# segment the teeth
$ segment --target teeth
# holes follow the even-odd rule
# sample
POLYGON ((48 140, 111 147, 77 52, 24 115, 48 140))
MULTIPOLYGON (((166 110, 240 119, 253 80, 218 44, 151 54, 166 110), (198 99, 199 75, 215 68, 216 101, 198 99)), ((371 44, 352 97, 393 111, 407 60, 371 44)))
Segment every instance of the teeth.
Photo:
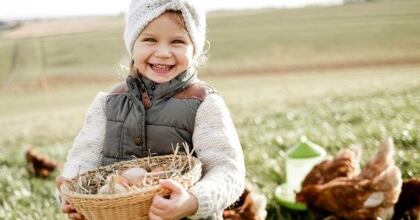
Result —
POLYGON ((154 65, 152 65, 154 69, 162 70, 167 71, 169 71, 170 70, 172 66, 168 65, 152 64, 154 65))

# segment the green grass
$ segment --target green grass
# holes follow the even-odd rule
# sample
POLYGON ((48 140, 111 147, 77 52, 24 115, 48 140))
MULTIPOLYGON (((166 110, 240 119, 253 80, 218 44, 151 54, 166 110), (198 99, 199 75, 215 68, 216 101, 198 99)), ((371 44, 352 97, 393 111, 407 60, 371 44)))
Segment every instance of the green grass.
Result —
POLYGON ((215 17, 209 20, 209 37, 211 41, 212 48, 210 68, 216 68, 229 67, 233 69, 240 69, 244 67, 279 66, 298 65, 315 63, 346 62, 368 59, 383 59, 401 57, 419 56, 419 50, 411 47, 420 43, 417 37, 420 33, 419 16, 420 2, 412 1, 408 2, 389 2, 373 3, 361 5, 350 5, 322 8, 317 7, 294 10, 276 10, 255 12, 251 11, 247 14, 230 17, 226 19, 225 15, 219 18, 215 17))
POLYGON ((52 76, 59 75, 103 75, 101 74, 110 75, 115 74, 115 69, 123 55, 125 51, 123 47, 123 42, 120 30, 116 31, 110 31, 95 33, 68 35, 50 38, 45 41, 46 53, 48 70, 47 73, 52 76), (74 56, 77 54, 81 56, 74 56))
MULTIPOLYGON (((120 37, 120 32, 111 31, 94 33, 71 34, 59 36, 29 39, 16 40, 17 47, 16 68, 10 73, 14 81, 21 81, 37 79, 42 76, 53 77, 73 77, 78 76, 82 77, 103 76, 108 77, 114 75, 118 72, 119 63, 123 56, 122 40, 120 37)), ((8 63, 12 62, 10 56, 2 61, 8 63)), ((4 66, 3 69, 8 69, 4 66)))
POLYGON ((1 40, 0 43, 0 52, 1 50, 0 57, 0 82, 2 82, 8 74, 10 72, 12 63, 13 55, 14 42, 11 40, 1 40))
MULTIPOLYGON (((209 74, 219 74, 232 71, 237 72, 257 70, 269 70, 314 64, 335 63, 345 63, 370 60, 388 60, 414 58, 420 60, 420 1, 385 1, 329 7, 311 7, 300 9, 248 11, 242 12, 221 12, 208 15, 208 38, 211 43, 209 63, 204 71, 209 74)), ((113 30, 70 34, 40 38, 32 38, 21 40, 23 45, 19 48, 18 69, 18 80, 31 80, 36 79, 43 74, 50 77, 71 76, 96 76, 101 75, 107 77, 113 76, 118 69, 119 63, 125 64, 127 59, 122 37, 122 29, 113 30)), ((7 70, 10 65, 10 59, 4 59, 0 64, 0 70, 7 70)), ((0 37, 0 41, 4 42, 4 37, 0 37)))
MULTIPOLYGON (((268 70, 316 64, 352 63, 361 61, 374 62, 378 60, 420 59, 420 1, 387 1, 329 7, 312 7, 300 9, 228 12, 220 12, 209 15, 210 62, 202 72, 203 79, 214 85, 222 94, 231 111, 244 150, 247 169, 247 177, 259 186, 269 199, 269 219, 309 219, 308 213, 295 213, 279 207, 273 199, 273 188, 284 181, 284 156, 287 149, 297 142, 302 135, 323 146, 331 154, 354 143, 364 144, 363 162, 367 160, 377 148, 380 140, 387 136, 394 137, 397 149, 396 160, 404 178, 419 177, 420 127, 420 84, 419 65, 397 65, 384 68, 359 68, 336 71, 315 71, 292 74, 284 73, 259 74, 268 70), (238 76, 221 74, 231 71, 253 73, 238 76)), ((53 198, 54 178, 43 180, 29 176, 25 169, 24 150, 27 145, 33 145, 42 152, 64 162, 68 150, 81 127, 86 109, 98 91, 108 91, 112 83, 100 83, 102 78, 116 78, 121 71, 117 65, 126 60, 121 30, 102 31, 23 39, 7 39, 0 35, 0 80, 9 85, 0 90, 0 219, 65 219, 58 209, 53 198), (77 83, 50 83, 40 89, 30 85, 44 76, 60 80, 69 78, 80 79, 77 83), (15 81, 22 84, 13 86, 15 81)))
MULTIPOLYGON (((301 135, 305 135, 310 139, 326 148, 331 154, 354 143, 364 144, 363 162, 377 149, 380 140, 387 136, 394 137, 397 149, 396 161, 403 173, 403 177, 420 176, 420 167, 418 163, 420 146, 420 116, 418 112, 420 105, 420 85, 419 66, 394 69, 372 69, 317 73, 253 75, 241 77, 239 81, 237 77, 203 77, 222 93, 230 110, 238 131, 245 154, 248 178, 259 185, 269 199, 269 219, 308 219, 308 213, 294 213, 278 206, 272 198, 274 187, 284 180, 283 162, 285 151, 299 140, 301 135)), ((54 87, 44 91, 36 91, 4 92, 0 94, 0 150, 0 169, 2 174, 0 178, 0 218, 13 219, 64 219, 55 205, 52 196, 54 184, 53 178, 44 181, 29 176, 25 170, 23 153, 26 144, 32 144, 42 152, 63 161, 68 150, 83 121, 84 114, 90 102, 99 90, 108 91, 110 84, 96 84, 92 85, 73 85, 62 87, 54 87)))

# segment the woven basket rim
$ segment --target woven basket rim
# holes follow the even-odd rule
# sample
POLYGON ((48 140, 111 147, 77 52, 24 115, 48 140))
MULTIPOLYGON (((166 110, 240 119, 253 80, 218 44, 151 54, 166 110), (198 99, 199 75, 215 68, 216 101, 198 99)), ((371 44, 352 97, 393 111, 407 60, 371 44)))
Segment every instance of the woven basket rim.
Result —
MULTIPOLYGON (((68 182, 64 182, 60 187, 60 191, 63 196, 70 198, 89 199, 112 200, 117 199, 121 199, 127 197, 138 196, 136 195, 153 196, 149 194, 152 192, 160 191, 161 187, 158 185, 153 185, 144 187, 139 190, 135 190, 121 193, 113 194, 83 194, 75 192, 69 189, 68 182)), ((137 159, 118 162, 110 165, 104 166, 99 167, 91 170, 86 171, 70 179, 73 180, 79 176, 87 175, 87 174, 98 171, 99 169, 103 169, 109 167, 113 167, 121 165, 127 163, 132 163, 138 161, 142 161, 152 159, 168 158, 169 157, 173 158, 175 157, 179 158, 180 157, 189 157, 186 155, 164 155, 158 156, 146 157, 137 159)), ((191 169, 181 176, 186 176, 191 173, 196 169, 201 169, 201 162, 197 157, 190 156, 193 165, 191 169)), ((167 178, 175 180, 180 179, 180 176, 175 178, 167 178)))

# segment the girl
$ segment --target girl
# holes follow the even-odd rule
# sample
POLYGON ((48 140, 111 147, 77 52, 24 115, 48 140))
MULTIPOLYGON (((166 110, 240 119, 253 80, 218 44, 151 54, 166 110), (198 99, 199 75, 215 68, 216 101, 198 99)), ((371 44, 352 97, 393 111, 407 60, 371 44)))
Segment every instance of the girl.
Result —
MULTIPOLYGON (((206 26, 205 13, 191 0, 132 0, 127 17, 124 36, 125 43, 132 60, 129 75, 125 83, 118 86, 110 93, 99 93, 88 110, 83 127, 70 150, 61 176, 57 178, 57 188, 67 178, 75 177, 80 172, 136 157, 146 157, 149 153, 161 155, 173 153, 171 144, 186 142, 195 149, 196 155, 203 163, 203 175, 200 181, 187 190, 175 181, 167 180, 160 182, 161 187, 169 189, 171 193, 170 198, 164 198, 158 195, 154 197, 149 213, 150 219, 180 219, 186 217, 194 219, 221 219, 223 209, 230 205, 240 196, 244 189, 245 174, 243 154, 236 131, 224 101, 216 91, 198 80, 195 67, 203 53, 206 26)), ((65 201, 61 201, 61 210, 73 219, 84 219, 76 210, 65 201)))

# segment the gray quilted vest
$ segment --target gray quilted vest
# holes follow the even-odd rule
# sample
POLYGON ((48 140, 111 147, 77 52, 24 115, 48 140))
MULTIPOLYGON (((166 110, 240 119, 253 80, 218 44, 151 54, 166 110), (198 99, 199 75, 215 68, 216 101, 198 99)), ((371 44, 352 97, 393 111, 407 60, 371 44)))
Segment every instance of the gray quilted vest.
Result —
POLYGON ((160 84, 156 84, 150 80, 139 77, 128 76, 126 82, 126 88, 120 92, 108 96, 106 102, 106 126, 104 146, 104 156, 102 161, 102 165, 106 165, 125 160, 145 157, 149 155, 162 155, 174 153, 172 147, 178 144, 186 143, 192 148, 192 137, 194 126, 196 112, 199 106, 208 94, 216 92, 204 84, 199 83, 195 73, 190 73, 186 71, 174 79, 166 83, 160 84))

